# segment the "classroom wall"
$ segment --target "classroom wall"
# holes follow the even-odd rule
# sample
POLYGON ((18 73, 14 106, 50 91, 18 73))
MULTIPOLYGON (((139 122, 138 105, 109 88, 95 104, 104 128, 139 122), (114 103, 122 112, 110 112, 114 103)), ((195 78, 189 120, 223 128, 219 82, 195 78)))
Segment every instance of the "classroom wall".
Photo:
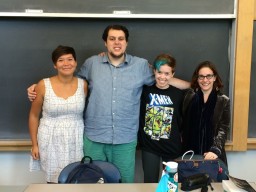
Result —
MULTIPOLYGON (((32 183, 45 183, 44 176, 43 172, 40 171, 36 172, 29 172, 29 160, 30 156, 29 152, 0 152, 0 168, 1 172, 0 177, 0 185, 28 185, 32 183)), ((245 152, 227 152, 227 156, 228 160, 230 175, 243 179, 245 179, 250 182, 256 182, 256 168, 255 163, 256 155, 255 150, 250 150, 245 152)), ((135 182, 139 183, 143 181, 143 175, 141 165, 141 160, 140 151, 137 151, 136 161, 136 165, 135 182)))

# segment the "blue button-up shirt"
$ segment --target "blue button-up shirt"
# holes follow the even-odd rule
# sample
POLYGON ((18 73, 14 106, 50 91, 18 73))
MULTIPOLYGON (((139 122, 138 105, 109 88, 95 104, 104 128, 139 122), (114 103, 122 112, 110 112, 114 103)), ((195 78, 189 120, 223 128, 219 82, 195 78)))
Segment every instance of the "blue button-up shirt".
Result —
POLYGON ((148 61, 144 59, 126 54, 124 63, 122 63, 116 67, 110 63, 107 56, 93 56, 87 59, 82 66, 78 75, 80 77, 88 80, 90 93, 88 100, 88 104, 85 113, 85 133, 88 138, 93 141, 102 143, 117 144, 128 143, 136 140, 139 123, 140 99, 143 85, 151 85, 154 81, 152 70, 149 66, 148 61))

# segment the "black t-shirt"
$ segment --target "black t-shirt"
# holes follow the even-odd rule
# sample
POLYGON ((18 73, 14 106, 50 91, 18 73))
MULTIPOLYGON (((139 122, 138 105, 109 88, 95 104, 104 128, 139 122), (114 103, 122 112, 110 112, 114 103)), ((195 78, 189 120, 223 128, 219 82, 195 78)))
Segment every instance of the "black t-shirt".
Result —
POLYGON ((160 89, 153 85, 151 86, 144 86, 141 99, 140 120, 140 125, 138 137, 139 143, 141 149, 158 155, 170 159, 174 159, 181 155, 181 136, 179 128, 181 123, 181 110, 183 98, 183 91, 172 86, 166 89, 160 89))

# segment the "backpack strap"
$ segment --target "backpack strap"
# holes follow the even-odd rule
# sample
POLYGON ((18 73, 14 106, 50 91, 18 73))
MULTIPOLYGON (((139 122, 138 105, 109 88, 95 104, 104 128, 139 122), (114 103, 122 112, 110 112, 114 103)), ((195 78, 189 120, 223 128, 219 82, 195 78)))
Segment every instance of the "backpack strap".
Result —
POLYGON ((77 165, 72 171, 73 172, 70 172, 66 181, 66 183, 70 183, 70 182, 76 174, 80 171, 82 166, 80 165, 85 164, 85 163, 86 158, 89 159, 89 163, 91 164, 92 162, 92 158, 89 156, 85 156, 81 159, 80 164, 77 165))
POLYGON ((67 181, 66 179, 66 183, 71 183, 71 181, 76 174, 81 170, 81 164, 80 164, 76 166, 71 172, 68 176, 67 181))

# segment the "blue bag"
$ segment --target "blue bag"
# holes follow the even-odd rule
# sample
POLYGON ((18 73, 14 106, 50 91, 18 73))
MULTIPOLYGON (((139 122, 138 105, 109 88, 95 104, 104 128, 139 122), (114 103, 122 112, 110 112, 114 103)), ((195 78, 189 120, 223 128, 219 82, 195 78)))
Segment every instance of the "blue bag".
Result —
POLYGON ((105 183, 106 181, 104 174, 101 168, 100 168, 96 165, 92 163, 92 161, 91 157, 87 156, 86 156, 82 158, 81 162, 72 169, 68 175, 66 180, 65 183, 105 183), (85 162, 85 160, 87 157, 90 161, 89 162, 85 162))
POLYGON ((203 156, 201 155, 194 155, 194 153, 191 149, 190 151, 185 152, 182 157, 175 160, 178 164, 178 180, 179 182, 183 182, 186 177, 194 175, 200 173, 204 173, 209 175, 212 181, 217 182, 218 182, 218 176, 220 168, 219 159, 209 160, 205 160, 203 156), (185 156, 188 153, 192 153, 192 155, 187 159, 185 156))

